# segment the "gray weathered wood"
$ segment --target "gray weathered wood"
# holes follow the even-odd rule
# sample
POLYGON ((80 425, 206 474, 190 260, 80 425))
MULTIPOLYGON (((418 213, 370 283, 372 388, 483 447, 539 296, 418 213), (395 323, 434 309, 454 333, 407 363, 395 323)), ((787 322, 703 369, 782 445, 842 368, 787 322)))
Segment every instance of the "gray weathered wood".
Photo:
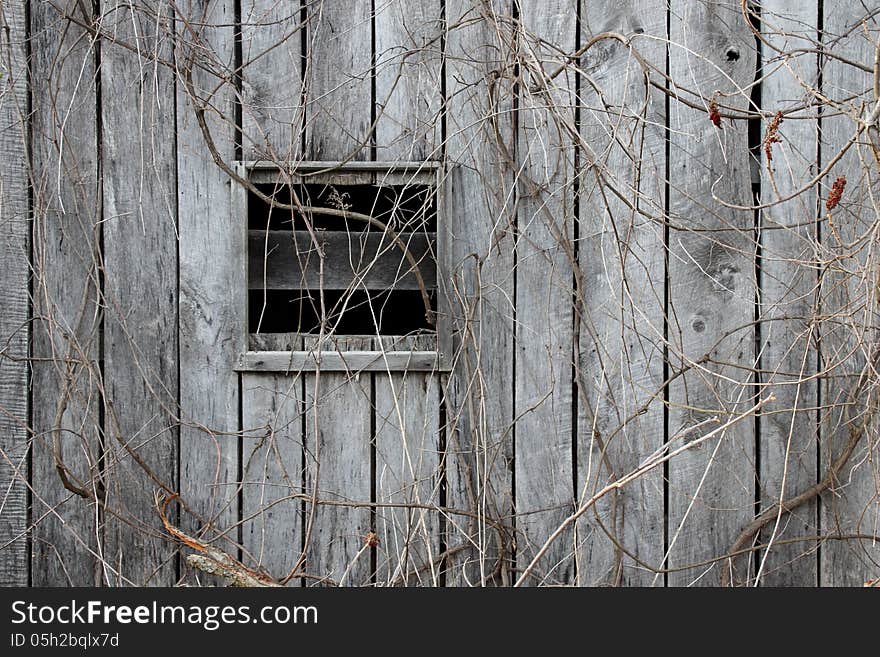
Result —
MULTIPOLYGON (((178 191, 180 243, 179 261, 180 283, 180 399, 182 424, 180 432, 180 483, 181 495, 199 517, 184 517, 184 527, 210 535, 229 529, 238 519, 236 480, 238 476, 239 378, 232 365, 245 347, 246 330, 245 219, 230 207, 230 179, 214 164, 196 121, 193 104, 186 91, 186 85, 179 84, 177 100, 178 126, 178 191)), ((234 1, 187 3, 187 16, 199 36, 216 53, 217 61, 209 61, 205 51, 190 48, 184 38, 175 55, 181 70, 198 62, 221 74, 233 66, 234 1)), ((207 116, 213 140, 221 156, 229 163, 234 159, 233 89, 230 83, 218 88, 218 78, 197 67, 193 72, 193 83, 200 103, 210 102, 222 112, 222 119, 214 115, 207 116)))
POLYGON ((242 76, 242 99, 243 149, 247 158, 292 161, 302 152, 302 86, 301 82, 303 26, 300 17, 300 4, 298 0, 284 2, 277 0, 243 0, 241 4, 242 76))
POLYGON ((336 0, 324 0, 318 3, 310 3, 307 10, 308 20, 307 50, 309 65, 306 75, 308 90, 305 113, 306 119, 306 157, 315 160, 364 160, 370 157, 371 93, 372 64, 366 53, 372 53, 372 36, 371 3, 336 0))
MULTIPOLYGON (((589 80, 581 80, 582 175, 579 181, 580 199, 579 285, 575 310, 580 324, 575 344, 579 358, 575 381, 578 407, 577 498, 583 501, 612 480, 631 472, 662 445, 664 433, 663 418, 664 238, 663 227, 665 172, 665 100, 662 92, 647 87, 644 72, 632 52, 614 39, 596 42, 581 61, 589 80)), ((664 494, 663 471, 657 468, 601 502, 594 513, 585 514, 577 529, 579 585, 650 585, 654 575, 630 555, 654 567, 661 562, 663 550, 664 494)), ((644 61, 664 71, 665 59, 666 2, 656 0, 582 2, 582 44, 604 32, 616 32, 630 39, 644 61)), ((652 72, 651 79, 662 84, 658 74, 652 72)))
POLYGON ((451 0, 446 3, 448 25, 446 79, 446 125, 448 168, 445 188, 449 243, 443 266, 448 273, 440 280, 440 293, 449 299, 450 323, 456 342, 453 366, 445 387, 447 461, 447 505, 472 510, 476 518, 450 517, 446 519, 446 547, 453 552, 446 562, 446 585, 506 585, 512 583, 512 534, 503 528, 512 524, 513 504, 512 478, 513 304, 513 199, 507 193, 513 181, 496 140, 496 132, 508 147, 514 136, 511 114, 513 85, 512 78, 494 79, 494 73, 509 63, 503 53, 509 49, 513 35, 510 24, 499 19, 512 14, 512 3, 505 0, 477 6, 466 0, 451 0))
MULTIPOLYGON (((769 384, 762 394, 771 394, 777 399, 761 417, 759 441, 761 502, 764 509, 780 501, 782 481, 785 480, 785 500, 801 492, 816 482, 817 463, 816 382, 809 377, 818 367, 815 346, 818 336, 810 315, 815 307, 816 271, 808 264, 814 257, 815 226, 809 220, 815 214, 816 196, 812 191, 786 203, 779 204, 765 210, 762 217, 762 243, 760 313, 762 381, 769 384)), ((785 111, 809 99, 802 84, 816 84, 817 56, 810 54, 791 59, 782 68, 771 61, 776 55, 772 48, 791 50, 802 46, 804 36, 816 40, 817 10, 815 4, 788 0, 764 0, 761 4, 762 30, 772 47, 764 46, 765 78, 760 92, 764 112, 785 111)), ((778 133, 784 142, 772 146, 772 160, 768 161, 763 146, 759 154, 761 170, 761 202, 768 202, 791 194, 817 173, 817 111, 798 111, 793 119, 783 121, 778 133)), ((805 586, 817 584, 817 555, 810 542, 774 546, 758 555, 764 562, 759 583, 774 586, 805 586)), ((773 522, 761 535, 761 543, 818 534, 816 502, 812 502, 781 518, 778 528, 773 522)), ((764 122, 763 132, 766 136, 768 120, 764 122)))
POLYGON ((106 402, 105 423, 105 466, 108 507, 123 517, 109 514, 105 521, 105 555, 121 578, 110 577, 111 584, 122 584, 122 577, 141 585, 171 585, 176 579, 173 543, 163 536, 152 493, 161 483, 169 490, 176 490, 178 430, 176 420, 178 399, 176 181, 174 126, 175 100, 173 72, 151 61, 151 55, 167 59, 171 53, 171 8, 164 0, 142 0, 137 11, 126 10, 113 13, 102 23, 107 32, 137 47, 137 52, 110 45, 102 48, 101 79, 103 204, 105 295, 104 362, 106 402))
MULTIPOLYGON (((317 480, 317 499, 335 504, 319 504, 316 509, 310 539, 306 546, 306 571, 310 575, 326 578, 337 584, 356 586, 368 584, 371 576, 371 550, 366 544, 366 537, 371 528, 371 395, 369 375, 320 372, 304 375, 306 424, 305 443, 306 496, 313 496, 317 480), (350 502, 357 506, 345 506, 350 502)), ((336 338, 332 341, 339 350, 356 350, 371 346, 371 341, 361 338, 336 338)), ((308 338, 303 341, 306 349, 315 348, 314 339, 308 338)), ((312 503, 306 499, 306 528, 312 503)))
POLYGON ((28 368, 29 312, 28 285, 29 269, 27 156, 28 152, 27 114, 28 110, 28 80, 25 56, 27 35, 26 2, 17 0, 0 6, 2 29, 0 33, 0 188, 0 305, 3 309, 0 321, 0 427, 0 549, 0 586, 26 586, 29 580, 27 495, 29 438, 28 433, 28 368))
POLYGON ((248 351, 288 351, 301 349, 301 334, 297 333, 250 333, 248 336, 248 351))
MULTIPOLYGON (((755 78, 754 38, 739 14, 739 1, 728 0, 703 4, 681 0, 671 3, 669 74, 675 80, 685 80, 703 96, 697 102, 708 109, 692 109, 676 102, 670 105, 669 310, 668 318, 670 387, 669 436, 676 446, 700 436, 702 432, 681 437, 681 432, 714 417, 724 422, 749 409, 753 400, 753 328, 755 295, 753 219, 752 212, 728 210, 712 200, 714 195, 733 203, 749 205, 752 199, 746 122, 723 119, 720 130, 709 120, 708 106, 714 93, 719 104, 741 110, 747 109, 749 98, 741 92, 755 78)), ((668 516, 669 566, 682 567, 726 554, 740 531, 754 516, 754 419, 747 418, 696 449, 689 450, 669 462, 669 503, 668 516)), ((670 585, 718 585, 721 564, 669 573, 670 585)))
MULTIPOLYGON (((97 493, 100 447, 98 340, 101 320, 96 304, 99 278, 95 259, 100 232, 97 197, 98 147, 96 133, 95 46, 85 30, 66 20, 50 3, 31 3, 31 80, 44 82, 32 85, 33 231, 34 304, 32 397, 34 441, 32 472, 33 490, 32 583, 37 586, 96 585, 105 582, 100 557, 99 512, 94 505, 63 488, 53 458, 53 440, 59 441, 62 461, 69 474, 93 494, 97 493)), ((79 20, 91 23, 91 16, 82 16, 80 3, 71 9, 79 20)))
MULTIPOLYGON (((820 313, 827 317, 820 340, 821 371, 829 376, 821 381, 820 446, 820 476, 825 476, 833 457, 839 454, 851 436, 865 420, 861 413, 875 414, 876 401, 870 388, 860 390, 858 381, 867 365, 870 378, 876 377, 876 363, 866 364, 877 356, 876 272, 864 269, 876 256, 867 252, 867 244, 853 248, 849 243, 875 228, 877 195, 880 190, 880 173, 864 132, 858 145, 851 148, 820 185, 820 212, 825 219, 820 226, 823 260, 835 263, 822 271, 820 313), (841 175, 848 181, 839 206, 830 213, 834 227, 828 222, 825 203, 834 180, 841 175)), ((820 524, 822 532, 837 535, 862 534, 877 535, 880 522, 877 492, 877 421, 875 416, 830 491, 822 496, 820 524)), ((822 90, 844 113, 831 113, 821 118, 821 153, 824 166, 853 136, 858 121, 875 108, 872 75, 843 62, 828 58, 823 67, 822 90)), ((875 18, 864 20, 867 11, 864 4, 849 0, 825 0, 823 42, 832 46, 834 53, 872 68, 879 35, 875 18)), ((878 577, 879 548, 875 539, 824 542, 820 547, 821 585, 862 586, 866 580, 878 577)))
MULTIPOLYGON (((363 54, 372 52, 372 24, 369 4, 326 0, 308 7, 309 24, 307 52, 311 67, 306 76, 308 87, 306 102, 306 159, 318 160, 368 159, 370 153, 368 131, 371 121, 371 62, 363 54)), ((320 498, 371 503, 371 412, 370 378, 366 376, 352 378, 347 373, 318 373, 304 376, 306 424, 305 444, 306 448, 307 494, 312 492, 317 473, 320 498)), ((310 542, 307 546, 307 572, 349 585, 366 584, 371 576, 371 547, 364 548, 364 537, 370 529, 371 512, 368 506, 347 507, 322 505, 316 509, 310 542)), ((363 340, 338 338, 328 350, 370 349, 371 344, 363 340)), ((315 349, 316 344, 305 342, 306 350, 315 349)))
MULTIPOLYGON (((441 169, 441 163, 437 161, 414 161, 398 160, 341 162, 332 160, 318 161, 311 160, 280 162, 273 162, 246 160, 241 163, 254 183, 275 184, 279 183, 347 184, 418 185, 437 185, 437 176, 441 169)), ((383 124, 383 118, 379 117, 377 124, 383 124)))
MULTIPOLYGON (((253 290, 272 289, 319 289, 322 285, 325 290, 365 289, 374 290, 394 289, 409 290, 421 290, 413 267, 400 245, 391 237, 378 232, 367 233, 336 231, 319 231, 315 241, 307 231, 276 231, 250 230, 249 234, 248 287, 253 290), (324 266, 320 266, 319 249, 324 255, 324 266)), ((434 233, 399 233, 398 237, 417 264, 425 290, 436 290, 436 266, 433 253, 434 233)))
POLYGON ((289 585, 509 585, 575 504, 670 444, 674 450, 717 425, 681 433, 709 419, 730 420, 772 393, 759 418, 750 417, 606 497, 553 544, 526 583, 598 585, 714 585, 733 568, 736 583, 771 585, 858 585, 878 575, 879 549, 867 539, 878 527, 874 390, 858 386, 877 345, 873 260, 878 171, 866 132, 814 190, 755 214, 726 208, 716 199, 748 205, 757 181, 765 204, 796 190, 850 142, 858 120, 874 108, 874 58, 880 30, 856 0, 825 0, 821 18, 817 3, 771 0, 760 3, 764 43, 761 134, 775 112, 818 100, 809 91, 821 63, 822 92, 834 106, 787 115, 769 163, 761 146, 750 171, 748 121, 708 117, 713 97, 725 114, 747 110, 755 71, 755 41, 737 0, 595 0, 383 0, 379 2, 252 0, 108 3, 7 1, 0 6, 0 276, 3 280, 0 352, 0 584, 172 584, 181 573, 151 501, 158 484, 133 459, 129 447, 184 501, 170 521, 281 579, 305 552, 304 570, 289 585), (268 232, 271 277, 261 280, 265 232, 247 230, 246 195, 214 162, 214 155, 258 183, 441 184, 437 234, 412 237, 417 259, 433 240, 438 263, 423 261, 422 276, 438 294, 440 335, 358 336, 247 335, 247 289, 419 289, 393 242, 354 286, 350 256, 360 259, 362 234, 323 233, 327 257, 321 282, 297 264, 292 238, 309 251, 305 233, 268 232), (771 543, 731 561, 720 559, 756 513, 811 486, 867 417, 873 423, 828 492, 761 530, 754 543, 771 543), (548 79, 575 49, 600 32, 621 33, 681 99, 646 88, 640 66, 625 44, 609 38, 548 79), (825 46, 866 68, 808 51, 779 60, 771 49, 808 47, 821 25, 825 46), (56 440, 69 475, 106 509, 63 488, 52 453, 56 440), (847 176, 844 197, 828 218, 825 201, 836 177, 847 176), (216 153, 210 153, 194 110, 203 103, 216 153), (100 44, 87 31, 97 6, 104 14, 100 44), (236 69, 236 9, 240 10, 242 69, 236 69))
MULTIPOLYGON (((411 370, 408 366, 405 373, 374 374, 375 438, 375 496, 377 504, 408 505, 439 505, 442 476, 440 447, 439 376, 411 370)), ((377 584, 437 586, 440 582, 440 513, 422 508, 376 507, 376 529, 380 542, 377 548, 377 584)), ((415 337, 406 340, 413 349, 426 346, 432 339, 415 337)), ((376 341, 387 348, 400 349, 400 341, 392 338, 376 341)))
MULTIPOLYGON (((249 335, 249 351, 284 351, 299 350, 301 333, 260 333, 249 335)), ((384 350, 386 354, 391 351, 398 352, 411 352, 411 340, 413 336, 383 336, 384 350)), ((435 336, 429 334, 419 335, 419 345, 424 349, 432 351, 436 344, 435 336)), ((373 335, 347 336, 354 337, 373 338, 373 335)), ((325 350, 332 345, 325 344, 325 350)))
MULTIPOLYGON (((574 73, 569 67, 544 88, 541 72, 550 72, 563 63, 559 54, 575 51, 577 4, 574 0, 520 1, 524 55, 535 69, 523 71, 517 148, 522 167, 518 181, 519 206, 517 247, 515 413, 516 418, 515 487, 518 534, 517 565, 525 568, 541 545, 572 510, 574 500, 572 464, 572 318, 574 191, 574 73)), ((571 583, 574 575, 573 532, 569 531, 557 540, 536 569, 529 584, 571 583)))
POLYGON ((362 351, 345 349, 337 351, 249 351, 242 355, 236 366, 237 371, 268 372, 323 371, 328 372, 338 371, 345 372, 401 370, 429 372, 441 370, 441 363, 437 351, 386 351, 376 350, 362 351))
POLYGON ((376 160, 383 161, 433 159, 439 157, 438 147, 442 136, 440 115, 442 80, 441 66, 442 56, 440 36, 443 28, 440 2, 436 0, 394 0, 375 4, 375 47, 376 111, 379 115, 376 128, 376 160))
MULTIPOLYGON (((302 552, 302 521, 304 480, 302 431, 303 427, 302 396, 302 380, 298 375, 242 375, 243 469, 242 500, 242 518, 243 546, 254 565, 264 569, 277 580, 285 577, 295 565, 302 552)), ((300 578, 293 578, 292 585, 300 583, 300 578)))
MULTIPOLYGON (((376 159, 394 162, 438 157, 443 128, 440 113, 442 97, 442 5, 436 0, 396 0, 389 3, 374 3, 375 63, 376 159)), ((440 447, 440 378, 436 371, 420 372, 410 358, 405 373, 373 374, 375 498, 379 504, 439 504, 442 480, 440 447)), ((440 513, 423 509, 375 508, 376 529, 380 542, 376 549, 376 582, 381 585, 437 585, 441 582, 440 545, 440 513)), ((425 286, 437 289, 435 234, 402 236, 418 261, 425 286), (418 255, 428 249, 429 239, 431 252, 424 260, 418 255)), ((429 350, 438 348, 437 336, 418 336, 410 338, 387 338, 375 341, 375 347, 396 351, 404 349, 429 350)), ((399 272, 410 269, 399 253, 389 253, 373 267, 389 260, 392 283, 419 286, 412 274, 398 282, 399 272)), ((439 304, 439 330, 446 330, 445 304, 439 304)), ((446 227, 441 205, 438 215, 438 231, 444 231, 446 227)))

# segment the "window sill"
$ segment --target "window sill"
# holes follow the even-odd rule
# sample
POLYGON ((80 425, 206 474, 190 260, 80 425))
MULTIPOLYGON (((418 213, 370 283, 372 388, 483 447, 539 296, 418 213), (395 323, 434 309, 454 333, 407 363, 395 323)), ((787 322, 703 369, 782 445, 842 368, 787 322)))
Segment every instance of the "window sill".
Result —
POLYGON ((404 351, 249 351, 241 355, 235 367, 236 372, 269 372, 288 373, 321 371, 326 372, 342 372, 355 373, 363 371, 370 372, 437 372, 448 371, 442 361, 441 354, 436 351, 425 351, 412 350, 404 351))

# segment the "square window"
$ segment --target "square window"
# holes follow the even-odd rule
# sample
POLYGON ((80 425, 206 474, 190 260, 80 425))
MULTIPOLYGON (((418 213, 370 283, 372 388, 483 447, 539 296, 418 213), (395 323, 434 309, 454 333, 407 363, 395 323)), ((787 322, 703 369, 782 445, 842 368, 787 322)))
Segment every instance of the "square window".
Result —
POLYGON ((446 313, 439 307, 438 280, 443 242, 438 165, 432 162, 394 163, 357 162, 341 166, 337 163, 309 162, 284 168, 268 163, 239 163, 237 172, 250 183, 249 189, 236 184, 234 208, 247 228, 246 256, 248 303, 244 311, 248 350, 239 361, 239 370, 290 371, 299 369, 348 370, 442 369, 446 313), (350 350, 345 345, 366 343, 383 348, 350 350))

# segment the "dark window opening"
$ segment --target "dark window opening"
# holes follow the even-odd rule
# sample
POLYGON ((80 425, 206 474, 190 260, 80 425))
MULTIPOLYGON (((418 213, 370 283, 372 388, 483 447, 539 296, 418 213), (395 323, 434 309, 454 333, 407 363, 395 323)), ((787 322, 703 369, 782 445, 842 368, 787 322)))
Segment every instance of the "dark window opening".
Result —
POLYGON ((248 324, 250 334, 273 333, 400 336, 435 332, 437 274, 436 263, 437 202, 435 189, 432 185, 312 184, 283 185, 259 184, 257 189, 278 204, 304 208, 300 210, 276 206, 248 192, 248 324), (376 221, 364 221, 364 215, 376 221))
MULTIPOLYGON (((410 290, 376 291, 357 290, 353 291, 325 290, 323 295, 324 319, 324 332, 339 336, 352 335, 376 335, 378 329, 378 334, 399 336, 433 332, 433 327, 429 324, 421 292, 410 290)), ((322 320, 320 293, 316 291, 282 290, 251 290, 249 294, 249 317, 251 333, 293 333, 315 335, 320 333, 322 320)), ((436 311, 436 294, 430 293, 430 303, 432 312, 436 311)))
MULTIPOLYGON (((364 222, 358 219, 318 213, 303 213, 288 209, 283 206, 295 206, 293 190, 300 207, 328 208, 337 211, 347 210, 372 217, 397 232, 436 232, 436 196, 432 187, 425 185, 398 185, 394 186, 310 184, 289 186, 285 185, 260 184, 255 187, 277 205, 273 205, 262 199, 253 192, 249 192, 248 207, 249 230, 309 230, 309 223, 314 230, 341 230, 360 231, 365 229, 364 222)), ((371 230, 382 230, 373 225, 371 230)))

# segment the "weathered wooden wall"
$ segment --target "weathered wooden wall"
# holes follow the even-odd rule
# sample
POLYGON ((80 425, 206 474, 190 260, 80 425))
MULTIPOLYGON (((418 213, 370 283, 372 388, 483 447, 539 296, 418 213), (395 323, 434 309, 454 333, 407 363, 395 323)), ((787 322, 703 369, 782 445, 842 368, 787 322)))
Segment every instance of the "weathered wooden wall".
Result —
MULTIPOLYGON (((738 0, 238 0, 43 2, 9 0, 0 7, 0 585, 161 585, 205 581, 161 526, 154 495, 180 493, 168 521, 289 585, 564 585, 716 585, 721 581, 768 585, 859 585, 880 573, 877 441, 861 439, 827 491, 746 538, 738 559, 724 559, 752 519, 819 483, 877 404, 864 382, 875 376, 876 276, 862 274, 875 260, 878 176, 864 132, 837 162, 862 116, 877 121, 875 57, 880 29, 856 0, 764 0, 749 21, 738 0), (455 346, 444 372, 238 372, 247 306, 245 218, 235 200, 234 162, 244 160, 441 161, 444 245, 438 283, 455 346), (719 425, 731 425, 606 496, 571 523, 565 520, 594 495, 664 450, 682 448, 719 425), (760 143, 776 110, 787 113, 770 165, 760 143), (834 224, 826 220, 825 200, 837 175, 849 181, 834 224), (723 107, 719 127, 708 118, 714 101, 723 107), (840 58, 821 56, 816 40, 840 58), (760 413, 746 412, 772 395, 760 413)), ((386 337, 299 339, 295 349, 384 349, 386 337)), ((407 338, 395 348, 431 349, 427 338, 407 338)))
POLYGON ((28 585, 28 501, 27 482, 29 477, 28 434, 28 345, 31 332, 28 320, 29 265, 27 147, 28 80, 26 62, 26 2, 4 3, 0 17, 4 34, 0 62, 2 103, 0 107, 0 178, 3 196, 0 205, 0 278, 4 289, 0 319, 0 338, 3 342, 0 364, 0 481, 3 489, 0 519, 0 544, 3 554, 0 563, 0 581, 8 585, 28 585))

